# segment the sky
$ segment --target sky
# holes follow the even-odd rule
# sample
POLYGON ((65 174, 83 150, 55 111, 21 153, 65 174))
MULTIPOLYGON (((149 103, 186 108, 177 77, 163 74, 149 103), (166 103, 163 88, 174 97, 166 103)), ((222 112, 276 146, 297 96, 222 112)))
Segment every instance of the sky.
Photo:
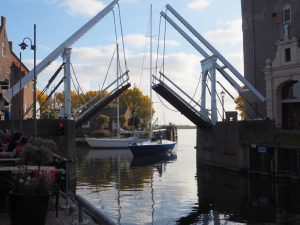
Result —
MULTIPOLYGON (((126 59, 131 84, 141 89, 145 94, 149 95, 150 79, 150 64, 149 55, 150 51, 149 28, 150 7, 152 3, 153 27, 153 67, 157 64, 158 70, 153 69, 153 73, 161 71, 184 91, 195 99, 196 103, 200 101, 201 91, 198 86, 201 73, 201 65, 200 61, 204 59, 172 26, 160 19, 160 12, 165 10, 165 5, 169 4, 219 51, 232 64, 243 74, 243 49, 241 13, 240 0, 125 0, 119 0, 120 17, 116 6, 114 10, 117 25, 115 27, 113 13, 108 14, 72 46, 71 62, 74 69, 72 76, 76 76, 83 91, 98 90, 103 86, 104 79, 106 86, 116 78, 117 71, 114 56, 112 66, 108 68, 114 51, 117 39, 120 47, 120 62, 122 71, 126 71, 125 64, 126 59), (124 42, 125 55, 122 50, 124 42), (123 26, 119 26, 120 22, 119 17, 123 26), (160 33, 159 43, 157 40, 160 33)), ((37 64, 42 60, 90 19, 112 1, 106 0, 2 0, 0 10, 0 16, 6 17, 8 39, 13 42, 13 50, 17 56, 21 51, 18 45, 26 37, 33 39, 33 25, 36 24, 37 30, 37 64)), ((153 91, 154 121, 157 117, 158 124, 187 124, 192 125, 192 123, 153 91)), ((42 90, 52 75, 58 68, 63 61, 60 56, 38 75, 38 89, 42 90)), ((33 52, 28 49, 22 52, 22 62, 31 70, 33 66, 33 52)), ((231 98, 225 95, 225 110, 234 110, 234 104, 231 98)), ((221 74, 217 74, 217 79, 231 91, 233 95, 238 96, 226 82, 221 74)), ((182 28, 186 29, 168 12, 169 16, 182 28)), ((191 33, 187 33, 195 40, 191 33)), ((216 92, 221 93, 219 87, 216 92)), ((221 112, 220 102, 218 104, 221 112)), ((78 89, 77 85, 73 90, 78 89)))

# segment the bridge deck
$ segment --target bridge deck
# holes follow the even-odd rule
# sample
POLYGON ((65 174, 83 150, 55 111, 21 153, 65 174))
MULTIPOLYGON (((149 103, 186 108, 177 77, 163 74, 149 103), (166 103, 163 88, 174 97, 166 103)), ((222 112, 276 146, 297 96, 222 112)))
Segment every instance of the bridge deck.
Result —
POLYGON ((197 126, 197 127, 206 129, 210 127, 211 123, 198 111, 191 106, 191 105, 169 88, 166 84, 161 82, 161 83, 156 84, 152 87, 154 91, 155 91, 160 95, 179 111, 184 115, 192 122, 197 126))
POLYGON ((126 90, 131 86, 130 83, 128 83, 115 91, 104 97, 94 105, 81 114, 75 121, 75 126, 76 128, 80 127, 83 123, 89 119, 94 115, 101 110, 111 102, 119 96, 126 90))

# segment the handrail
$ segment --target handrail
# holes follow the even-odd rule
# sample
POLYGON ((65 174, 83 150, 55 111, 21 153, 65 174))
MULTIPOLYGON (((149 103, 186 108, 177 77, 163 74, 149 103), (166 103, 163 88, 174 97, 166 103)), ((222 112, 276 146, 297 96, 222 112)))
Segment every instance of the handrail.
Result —
MULTIPOLYGON (((101 94, 103 93, 116 83, 120 80, 121 80, 121 83, 118 85, 121 86, 126 82, 129 80, 129 75, 128 77, 129 70, 127 70, 127 71, 120 76, 120 77, 115 80, 105 88, 97 93, 96 95, 89 100, 82 106, 78 109, 77 109, 75 113, 81 113, 79 112, 83 109, 94 100, 101 94), (127 78, 124 78, 125 77, 127 78)), ((120 87, 118 87, 113 90, 113 91, 117 89, 118 88, 120 87)))
MULTIPOLYGON (((176 88, 182 93, 190 100, 195 104, 200 107, 201 110, 201 105, 198 103, 193 99, 179 87, 172 81, 160 71, 161 72, 159 72, 162 77, 168 81, 176 88)), ((161 82, 161 79, 157 78, 158 77, 153 76, 153 80, 154 79, 161 82)), ((208 113, 207 111, 208 115, 210 115, 209 111, 208 113)), ((205 110, 204 108, 203 110, 205 110)))
POLYGON ((112 219, 103 213, 97 208, 87 200, 85 198, 78 194, 76 194, 75 197, 75 199, 78 203, 79 211, 78 216, 79 224, 83 224, 84 221, 83 216, 83 211, 86 211, 89 215, 93 217, 97 223, 101 224, 112 225, 117 225, 117 223, 112 219))

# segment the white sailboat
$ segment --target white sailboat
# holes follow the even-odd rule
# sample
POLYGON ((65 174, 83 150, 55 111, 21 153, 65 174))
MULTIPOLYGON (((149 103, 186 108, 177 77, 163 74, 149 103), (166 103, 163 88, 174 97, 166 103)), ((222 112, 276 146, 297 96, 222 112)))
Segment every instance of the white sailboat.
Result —
POLYGON ((128 149, 128 146, 135 143, 143 142, 145 140, 140 138, 139 139, 140 133, 138 132, 132 132, 133 136, 134 137, 124 138, 102 138, 86 137, 85 139, 88 144, 91 148, 97 148, 112 149, 116 148, 115 149, 125 148, 128 149))
POLYGON ((176 144, 176 142, 164 139, 160 139, 153 141, 152 138, 152 86, 151 82, 152 78, 152 4, 150 7, 150 125, 149 140, 144 142, 137 142, 129 145, 129 147, 134 157, 137 157, 151 155, 160 155, 169 154, 174 148, 176 144))
MULTIPOLYGON (((140 139, 139 136, 145 132, 136 131, 130 132, 132 131, 126 131, 122 129, 121 130, 119 116, 120 118, 119 111, 119 99, 117 99, 117 138, 102 138, 86 137, 85 139, 87 143, 91 148, 108 149, 118 149, 123 148, 128 149, 129 144, 138 143, 144 141, 144 139, 140 139), (120 137, 120 133, 127 134, 131 134, 132 136, 128 138, 122 138, 120 137)), ((119 56, 118 43, 117 45, 117 79, 119 75, 119 56)), ((119 85, 118 81, 117 83, 117 87, 119 85)))

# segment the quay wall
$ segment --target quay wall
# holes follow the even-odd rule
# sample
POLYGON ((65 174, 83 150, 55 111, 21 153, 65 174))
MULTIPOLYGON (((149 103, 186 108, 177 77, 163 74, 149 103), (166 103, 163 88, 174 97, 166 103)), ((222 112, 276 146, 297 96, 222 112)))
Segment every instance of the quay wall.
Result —
POLYGON ((213 128, 206 130, 197 128, 197 165, 201 166, 205 166, 238 172, 240 173, 257 174, 280 177, 286 177, 300 178, 300 131, 289 131, 277 129, 273 120, 258 120, 256 121, 230 121, 218 122, 213 128))

